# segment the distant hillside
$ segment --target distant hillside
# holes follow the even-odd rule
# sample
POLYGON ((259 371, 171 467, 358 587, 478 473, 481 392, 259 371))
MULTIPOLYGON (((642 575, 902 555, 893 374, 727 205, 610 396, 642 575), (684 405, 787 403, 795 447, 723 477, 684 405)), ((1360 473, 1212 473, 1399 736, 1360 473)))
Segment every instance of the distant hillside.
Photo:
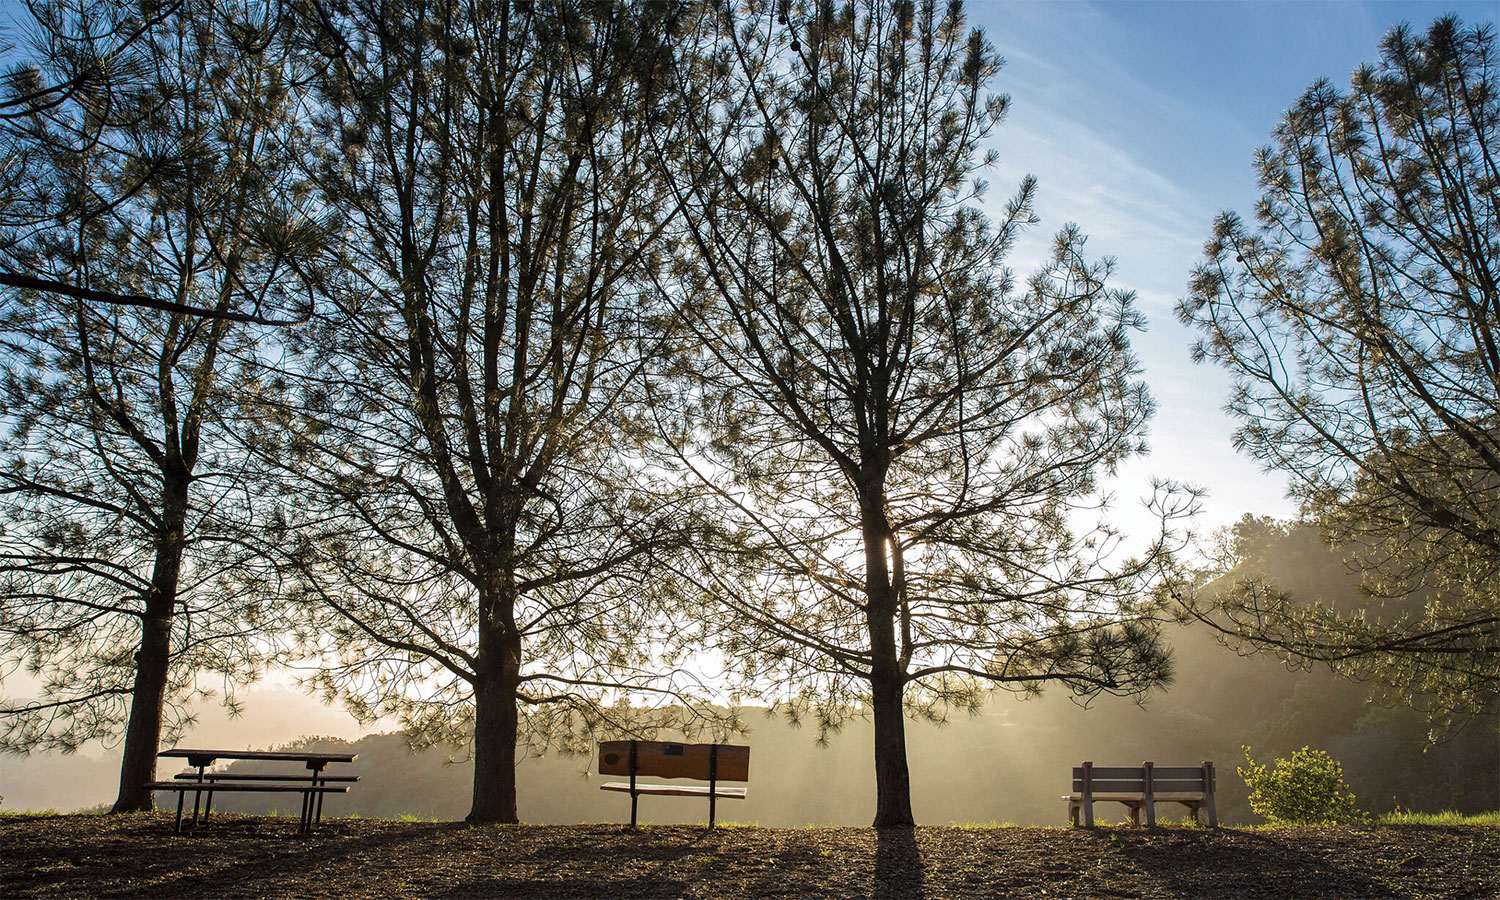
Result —
MULTIPOLYGON (((1220 766, 1220 816, 1228 823, 1253 821, 1236 768, 1248 743, 1262 762, 1309 744, 1339 758, 1361 805, 1377 813, 1393 809, 1482 811, 1500 809, 1500 747, 1496 716, 1472 722, 1445 744, 1426 746, 1426 722, 1419 713, 1370 704, 1365 686, 1336 679, 1325 671, 1291 671, 1269 656, 1243 658, 1219 646, 1200 628, 1175 631, 1177 681, 1142 704, 1102 697, 1085 710, 1057 689, 1025 703, 1000 695, 978 719, 961 716, 944 728, 908 723, 914 810, 919 822, 934 824, 1003 821, 1021 824, 1062 824, 1069 768, 1087 759, 1100 763, 1192 763, 1212 759, 1220 766)), ((753 732, 737 741, 753 747, 748 801, 724 803, 723 818, 772 826, 869 823, 874 814, 869 723, 855 723, 820 749, 814 733, 751 710, 744 715, 753 732)), ((348 745, 361 757, 351 769, 364 779, 346 796, 329 798, 327 809, 334 814, 460 819, 468 812, 472 769, 465 763, 446 765, 446 752, 409 753, 400 735, 372 735, 348 745)), ((54 807, 63 810, 102 804, 114 797, 119 758, 0 756, 0 790, 6 809, 54 807)), ((626 821, 630 803, 624 795, 600 792, 590 758, 527 759, 520 766, 519 812, 524 821, 553 824, 626 821)), ((337 719, 337 711, 281 689, 265 697, 252 693, 247 714, 230 729, 201 728, 184 738, 185 745, 265 748, 337 719)), ((1300 594, 1353 603, 1348 573, 1318 541, 1296 529, 1281 537, 1269 536, 1257 564, 1300 594)), ((701 818, 706 804, 672 798, 644 798, 641 815, 647 822, 682 822, 701 818)), ((223 798, 223 808, 253 812, 297 803, 293 797, 273 795, 261 804, 242 796, 223 798)), ((160 774, 170 777, 177 769, 164 763, 160 774)))
MULTIPOLYGON (((1004 821, 1020 824, 1062 824, 1069 768, 1087 759, 1102 763, 1193 763, 1211 758, 1220 766, 1220 815, 1229 824, 1257 821, 1245 802, 1246 789, 1235 771, 1242 744, 1252 744, 1258 759, 1287 754, 1304 744, 1322 747, 1344 762, 1347 778, 1365 808, 1479 811, 1500 808, 1500 745, 1493 722, 1476 722, 1446 743, 1425 748, 1425 722, 1413 711, 1366 704, 1363 687, 1321 673, 1290 672, 1268 657, 1239 658, 1193 630, 1178 633, 1178 682, 1169 692, 1153 696, 1145 707, 1117 698, 1102 698, 1086 709, 1057 693, 1024 703, 999 697, 985 715, 939 727, 909 723, 914 808, 918 821, 933 824, 1004 821)), ((819 749, 812 728, 795 729, 759 710, 748 710, 751 735, 735 740, 753 747, 748 800, 723 802, 721 818, 770 826, 869 824, 874 800, 869 723, 856 723, 819 749)), ((461 819, 468 811, 472 769, 465 763, 445 764, 449 754, 436 749, 413 755, 399 734, 373 735, 353 743, 311 740, 309 746, 349 748, 360 757, 348 770, 363 779, 347 796, 329 798, 327 811, 387 818, 405 814, 441 819, 461 819)), ((625 794, 601 793, 593 759, 551 757, 525 760, 519 767, 519 809, 522 820, 545 825, 628 821, 629 802, 625 794)), ((645 798, 640 802, 643 822, 690 822, 706 815, 705 803, 679 798, 645 798)), ((296 801, 286 797, 256 798, 243 795, 223 800, 224 809, 256 813, 296 801)))

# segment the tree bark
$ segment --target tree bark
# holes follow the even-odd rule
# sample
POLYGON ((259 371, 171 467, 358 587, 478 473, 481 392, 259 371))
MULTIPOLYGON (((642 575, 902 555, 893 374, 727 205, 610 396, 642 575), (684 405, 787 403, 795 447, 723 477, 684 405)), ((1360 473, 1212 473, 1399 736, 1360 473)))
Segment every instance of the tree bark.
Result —
POLYGON ((891 536, 885 515, 883 492, 869 489, 861 499, 866 570, 866 617, 871 649, 871 695, 874 724, 874 756, 877 796, 874 827, 914 825, 910 796, 910 782, 905 741, 903 700, 905 679, 898 653, 895 625, 897 610, 897 595, 892 582, 887 552, 891 536))
POLYGON ((135 656, 136 668, 123 751, 119 792, 111 813, 147 811, 155 808, 154 792, 144 790, 143 785, 155 779, 157 756, 160 747, 161 723, 171 659, 171 638, 185 539, 185 528, 189 481, 186 477, 168 477, 163 490, 163 511, 150 592, 146 600, 142 623, 141 643, 135 656))
MULTIPOLYGON (((475 694, 474 775, 471 810, 466 821, 515 824, 519 822, 516 799, 516 752, 518 733, 517 693, 520 682, 520 640, 513 627, 506 627, 495 621, 495 613, 481 610, 475 694)), ((493 604, 485 597, 480 602, 492 610, 505 599, 493 604)))
POLYGON ((910 784, 904 727, 905 722, 903 705, 904 681, 896 660, 894 630, 888 618, 883 627, 873 622, 871 626, 872 642, 875 658, 870 681, 874 724, 874 756, 877 796, 876 812, 873 825, 877 827, 908 825, 914 824, 910 798, 910 784))
POLYGON ((905 717, 903 707, 904 681, 899 674, 892 675, 878 671, 872 675, 871 683, 874 724, 874 754, 877 796, 876 814, 873 823, 875 827, 914 825, 910 797, 910 784, 904 728, 905 717))

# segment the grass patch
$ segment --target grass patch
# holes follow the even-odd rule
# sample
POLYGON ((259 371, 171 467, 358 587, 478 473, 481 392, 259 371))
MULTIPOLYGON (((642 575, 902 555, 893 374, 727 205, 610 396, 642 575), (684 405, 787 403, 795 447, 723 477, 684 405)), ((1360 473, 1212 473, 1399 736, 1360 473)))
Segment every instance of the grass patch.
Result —
POLYGON ((1495 826, 1500 825, 1500 810, 1475 814, 1465 814, 1450 810, 1434 813, 1424 813, 1399 810, 1376 817, 1376 823, 1383 825, 1427 825, 1431 826, 1482 825, 1495 826))
POLYGON ((73 816, 84 816, 88 817, 108 815, 111 807, 108 803, 99 806, 79 809, 64 813, 52 808, 33 810, 10 809, 0 808, 0 818, 18 818, 53 817, 62 815, 73 816))
POLYGON ((0 808, 0 818, 26 818, 55 816, 60 814, 55 809, 35 810, 29 810, 7 809, 0 808))

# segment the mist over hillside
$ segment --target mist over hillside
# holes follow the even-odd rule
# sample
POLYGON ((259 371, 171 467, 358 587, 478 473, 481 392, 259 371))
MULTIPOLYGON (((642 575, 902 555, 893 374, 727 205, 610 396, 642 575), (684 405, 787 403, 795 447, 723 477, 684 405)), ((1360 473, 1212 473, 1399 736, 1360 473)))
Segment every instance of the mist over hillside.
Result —
MULTIPOLYGON (((1420 713, 1368 703, 1366 688, 1321 672, 1292 672, 1270 657, 1238 657, 1196 629, 1175 633, 1178 681, 1143 704, 1103 697, 1085 709, 1057 691, 1026 702, 998 696, 979 717, 959 716, 944 727, 909 723, 915 813, 919 822, 1063 825, 1069 768, 1087 759, 1103 764, 1216 762, 1220 770, 1220 817, 1229 824, 1254 822, 1235 765, 1244 763, 1240 745, 1251 744, 1258 760, 1285 755, 1307 743, 1339 758, 1361 806, 1379 813, 1393 808, 1478 811, 1500 807, 1500 746, 1495 719, 1473 722, 1444 743, 1426 746, 1426 723, 1420 713)), ((818 748, 812 727, 795 728, 758 710, 745 711, 751 733, 734 741, 753 747, 748 800, 722 802, 719 815, 724 820, 773 826, 868 825, 874 809, 870 724, 858 721, 818 748)), ((344 742, 360 759, 346 770, 362 777, 348 795, 328 797, 327 815, 460 819, 468 812, 473 773, 460 748, 411 753, 399 734, 378 734, 344 742)), ((596 759, 550 756, 520 763, 518 800, 522 821, 557 824, 629 821, 629 797, 600 791, 596 759)), ((107 802, 115 788, 116 759, 81 756, 0 759, 0 790, 6 808, 77 809, 107 802)), ((284 689, 251 693, 246 717, 232 733, 190 733, 183 745, 270 747, 290 742, 296 734, 262 732, 262 740, 246 740, 264 720, 296 722, 290 711, 322 710, 308 725, 335 722, 340 714, 284 689)), ((640 810, 642 822, 681 822, 705 819, 706 803, 680 798, 643 797, 640 810)), ((247 812, 286 808, 289 798, 240 796, 216 798, 216 808, 247 812)), ((1100 812, 1110 819, 1123 819, 1123 808, 1107 804, 1100 812)), ((174 762, 163 762, 161 776, 175 774, 174 762)))
MULTIPOLYGON (((1084 708, 1057 689, 1026 701, 999 694, 977 718, 959 714, 944 726, 908 722, 914 812, 919 823, 1063 824, 1070 768, 1088 759, 1100 764, 1192 764, 1211 759, 1220 768, 1218 810, 1227 824, 1254 822, 1237 768, 1247 744, 1261 763, 1309 744, 1338 758, 1361 807, 1377 813, 1396 809, 1478 812, 1500 807, 1500 715, 1472 720, 1442 743, 1428 744, 1428 720, 1417 710, 1374 703, 1368 686, 1335 677, 1324 669, 1292 671, 1270 655, 1241 656, 1217 643, 1205 627, 1173 629, 1175 683, 1140 702, 1103 696, 1084 708)), ((266 749, 304 739, 311 746, 348 748, 360 757, 348 770, 362 778, 347 796, 329 796, 325 810, 333 815, 459 819, 470 809, 473 774, 462 747, 413 754, 400 734, 364 734, 346 713, 284 686, 268 685, 246 693, 244 716, 227 720, 214 708, 200 710, 200 723, 181 740, 181 746, 266 749)), ((867 825, 875 813, 871 724, 858 720, 819 747, 816 727, 796 727, 757 708, 743 712, 750 734, 734 739, 753 748, 748 800, 723 802, 720 818, 769 826, 867 825)), ((1311 528, 1248 519, 1239 530, 1243 561, 1235 573, 1269 577, 1298 597, 1348 607, 1359 603, 1353 575, 1311 528)), ((117 790, 118 754, 93 749, 73 756, 0 757, 0 794, 4 808, 73 810, 106 804, 117 790)), ((629 797, 600 791, 596 759, 551 756, 523 760, 518 767, 520 818, 527 823, 628 822, 629 797)), ((706 818, 706 804, 681 798, 646 797, 641 802, 642 822, 684 822, 706 818)), ((287 805, 287 796, 217 798, 217 808, 258 813, 287 805)), ((1122 819, 1123 807, 1105 805, 1102 815, 1122 819)), ((175 774, 174 762, 162 761, 160 777, 175 774)))

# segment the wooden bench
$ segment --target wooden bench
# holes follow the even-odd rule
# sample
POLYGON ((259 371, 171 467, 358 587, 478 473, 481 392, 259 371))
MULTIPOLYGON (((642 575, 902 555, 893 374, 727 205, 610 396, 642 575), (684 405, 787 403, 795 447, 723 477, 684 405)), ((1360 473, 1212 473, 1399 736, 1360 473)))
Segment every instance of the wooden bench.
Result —
POLYGON ((1148 826, 1156 826, 1156 804, 1163 802, 1177 803, 1190 809, 1195 823, 1202 824, 1200 810, 1206 810, 1208 827, 1218 827, 1214 797, 1215 785, 1214 763, 1208 761, 1199 766, 1158 766, 1148 761, 1137 767, 1105 767, 1086 762, 1072 770, 1072 794, 1063 797, 1068 803, 1069 818, 1072 825, 1080 825, 1080 810, 1085 827, 1093 827, 1095 823, 1093 804, 1100 801, 1117 802, 1128 807, 1133 824, 1140 824, 1140 812, 1144 808, 1148 826))
POLYGON ((181 832, 186 793, 193 792, 195 797, 192 824, 198 825, 200 805, 206 795, 207 803, 203 808, 203 821, 207 821, 214 794, 223 792, 298 793, 302 798, 299 833, 307 833, 316 821, 320 821, 324 794, 348 792, 348 786, 328 782, 350 783, 359 781, 357 776, 336 776, 324 774, 324 770, 331 762, 352 762, 356 755, 305 751, 247 751, 205 750, 175 748, 159 753, 160 758, 184 758, 198 771, 181 773, 171 781, 156 781, 143 785, 144 790, 177 792, 178 798, 174 832, 181 832), (220 758, 305 763, 306 775, 242 774, 223 772, 210 773, 205 770, 220 758))
POLYGON ((717 798, 745 800, 748 788, 719 786, 722 781, 748 782, 749 746, 721 744, 696 744, 630 740, 601 742, 599 746, 599 773, 603 775, 629 775, 630 782, 613 782, 602 785, 601 790, 627 792, 631 795, 631 828, 636 827, 638 797, 643 794, 669 796, 706 797, 709 803, 709 829, 714 828, 717 798), (707 780, 707 785, 666 785, 637 783, 637 776, 707 780))

